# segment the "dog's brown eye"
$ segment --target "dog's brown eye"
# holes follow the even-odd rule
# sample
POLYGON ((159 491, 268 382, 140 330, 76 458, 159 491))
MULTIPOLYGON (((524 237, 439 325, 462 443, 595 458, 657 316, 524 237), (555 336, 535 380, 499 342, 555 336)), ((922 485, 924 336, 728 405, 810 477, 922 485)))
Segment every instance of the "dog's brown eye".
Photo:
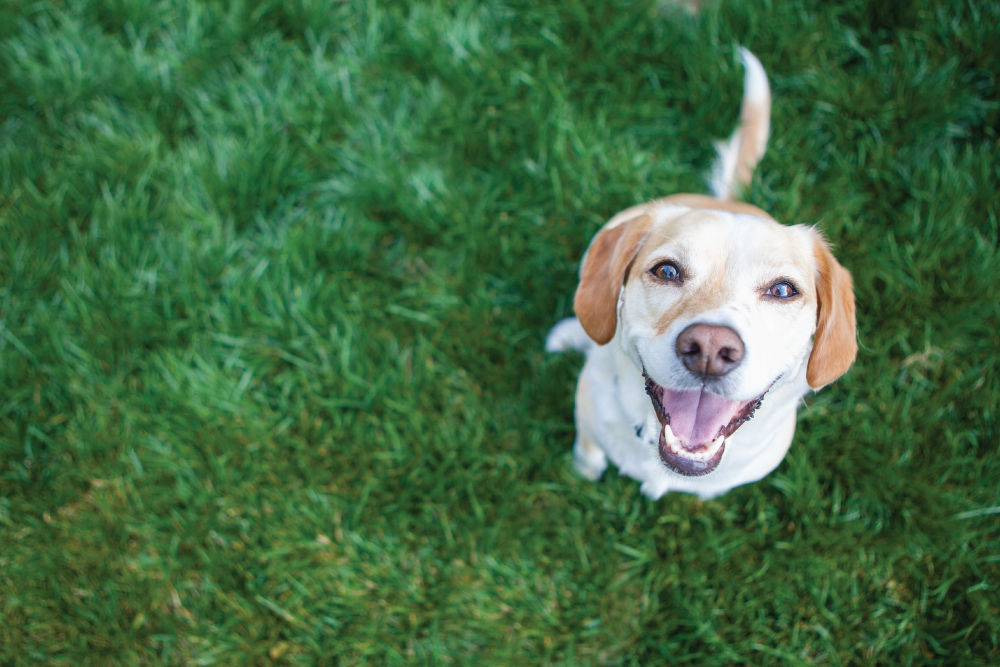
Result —
POLYGON ((673 282, 680 283, 682 280, 682 274, 680 269, 674 262, 668 261, 664 261, 655 265, 650 271, 653 276, 659 280, 666 282, 673 282))
POLYGON ((769 286, 766 292, 767 296, 779 299, 787 299, 797 295, 798 292, 794 285, 788 281, 784 280, 779 280, 769 286))

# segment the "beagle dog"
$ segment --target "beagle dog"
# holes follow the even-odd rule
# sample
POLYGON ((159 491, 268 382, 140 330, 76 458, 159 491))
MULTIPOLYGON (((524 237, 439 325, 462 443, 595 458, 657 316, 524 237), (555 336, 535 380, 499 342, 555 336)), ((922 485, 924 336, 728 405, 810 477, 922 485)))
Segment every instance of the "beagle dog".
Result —
POLYGON ((587 479, 598 480, 610 460, 624 474, 641 482, 641 491, 653 500, 670 491, 690 492, 707 499, 766 476, 783 460, 793 438, 798 403, 809 390, 817 390, 845 374, 857 355, 855 309, 851 275, 837 262, 819 231, 809 226, 781 224, 757 207, 732 200, 736 191, 747 184, 767 145, 771 91, 762 65, 747 49, 740 50, 746 71, 740 126, 729 140, 717 145, 719 156, 710 182, 714 196, 678 194, 627 209, 614 216, 595 236, 584 256, 574 302, 575 317, 556 324, 545 343, 549 351, 580 349, 587 357, 576 388, 574 465, 587 479))

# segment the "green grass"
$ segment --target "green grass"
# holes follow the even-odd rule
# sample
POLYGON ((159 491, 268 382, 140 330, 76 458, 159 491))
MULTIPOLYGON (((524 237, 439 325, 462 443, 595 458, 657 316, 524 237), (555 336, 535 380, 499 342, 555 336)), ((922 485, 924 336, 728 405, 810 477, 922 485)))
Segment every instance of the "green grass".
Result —
POLYGON ((0 5, 0 664, 563 664, 1000 663, 1000 459, 997 455, 1000 126, 1000 4, 978 2, 717 2, 695 18, 661 2, 415 2, 54 0, 0 5), (707 503, 679 493, 651 503, 611 470, 597 485, 582 481, 569 470, 573 389, 580 358, 542 353, 546 329, 570 311, 577 261, 597 226, 627 204, 678 191, 702 191, 714 139, 728 135, 735 123, 742 79, 735 46, 751 47, 769 70, 775 94, 772 142, 747 198, 785 221, 819 223, 856 280, 861 351, 849 375, 807 401, 790 455, 771 477, 707 503))

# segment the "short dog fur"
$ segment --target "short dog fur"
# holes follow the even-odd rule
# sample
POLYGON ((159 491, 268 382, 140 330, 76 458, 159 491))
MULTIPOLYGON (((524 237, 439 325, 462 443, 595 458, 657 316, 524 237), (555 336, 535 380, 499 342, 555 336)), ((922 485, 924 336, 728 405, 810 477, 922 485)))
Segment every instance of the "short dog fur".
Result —
POLYGON ((740 125, 730 139, 717 145, 719 156, 711 177, 712 195, 678 194, 627 209, 614 216, 595 236, 583 259, 574 303, 575 317, 560 322, 549 332, 547 350, 579 349, 587 356, 576 390, 574 464, 583 475, 596 481, 611 460, 620 472, 641 482, 641 491, 654 500, 669 491, 690 492, 707 499, 767 475, 783 460, 793 438, 798 404, 807 391, 820 389, 845 373, 856 357, 855 309, 851 275, 837 262, 819 231, 809 226, 781 224, 759 208, 732 200, 764 154, 769 131, 770 91, 764 68, 748 50, 740 50, 746 71, 740 125))

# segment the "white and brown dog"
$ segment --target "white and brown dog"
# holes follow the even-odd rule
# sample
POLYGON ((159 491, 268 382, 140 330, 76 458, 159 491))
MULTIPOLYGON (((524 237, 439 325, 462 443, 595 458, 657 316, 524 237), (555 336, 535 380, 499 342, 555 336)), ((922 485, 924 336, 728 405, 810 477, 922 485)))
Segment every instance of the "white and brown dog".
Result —
POLYGON ((764 154, 769 130, 770 92, 766 75, 759 61, 745 48, 741 54, 746 71, 740 126, 729 141, 718 144, 719 157, 710 183, 715 196, 679 194, 628 209, 614 216, 593 239, 583 259, 574 307, 577 316, 558 323, 550 333, 545 347, 550 351, 578 349, 587 354, 576 392, 575 466, 585 476, 596 481, 611 460, 623 474, 642 482, 641 491, 654 500, 669 491, 691 492, 707 499, 767 475, 783 460, 794 435, 797 405, 809 389, 817 390, 844 374, 856 358, 855 310, 851 275, 835 260, 822 236, 812 226, 783 226, 759 208, 731 200, 736 190, 749 182, 753 168, 764 154))

